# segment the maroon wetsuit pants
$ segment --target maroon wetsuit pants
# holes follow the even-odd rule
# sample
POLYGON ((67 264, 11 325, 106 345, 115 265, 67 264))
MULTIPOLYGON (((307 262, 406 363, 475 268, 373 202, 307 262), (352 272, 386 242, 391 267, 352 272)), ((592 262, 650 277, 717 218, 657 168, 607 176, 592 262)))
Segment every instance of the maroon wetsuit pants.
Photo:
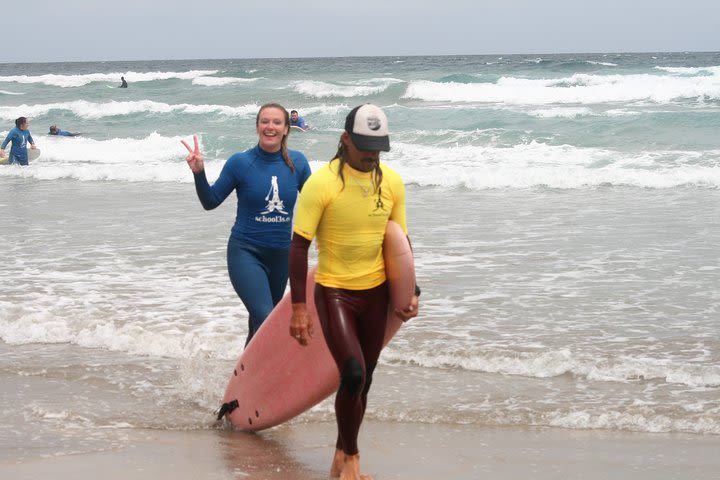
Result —
POLYGON ((337 448, 343 450, 345 454, 354 455, 358 453, 357 440, 360 426, 364 415, 373 372, 376 366, 382 348, 385 335, 389 297, 387 282, 379 286, 368 290, 350 290, 325 287, 317 283, 314 295, 318 315, 326 342, 339 370, 341 381, 335 400, 335 408, 338 431, 337 448))

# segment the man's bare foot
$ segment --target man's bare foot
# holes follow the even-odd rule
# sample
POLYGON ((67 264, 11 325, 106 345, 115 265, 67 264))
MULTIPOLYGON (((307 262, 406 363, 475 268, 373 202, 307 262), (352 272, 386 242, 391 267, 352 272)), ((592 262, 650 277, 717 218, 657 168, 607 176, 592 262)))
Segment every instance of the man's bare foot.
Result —
POLYGON ((330 471, 330 478, 339 478, 343 469, 345 462, 346 455, 344 453, 341 449, 336 449, 332 463, 330 471))
POLYGON ((373 480, 370 475, 360 475, 359 458, 359 454, 354 455, 345 455, 345 459, 344 466, 340 475, 340 480, 373 480))

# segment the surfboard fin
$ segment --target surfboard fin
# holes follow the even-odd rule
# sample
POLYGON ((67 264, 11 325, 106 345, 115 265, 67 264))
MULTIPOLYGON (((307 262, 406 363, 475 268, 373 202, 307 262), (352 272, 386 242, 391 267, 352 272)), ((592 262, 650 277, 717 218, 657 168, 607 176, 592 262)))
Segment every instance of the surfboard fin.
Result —
POLYGON ((225 415, 230 413, 234 410, 239 406, 237 399, 228 402, 223 404, 218 411, 217 416, 218 421, 222 419, 225 415))

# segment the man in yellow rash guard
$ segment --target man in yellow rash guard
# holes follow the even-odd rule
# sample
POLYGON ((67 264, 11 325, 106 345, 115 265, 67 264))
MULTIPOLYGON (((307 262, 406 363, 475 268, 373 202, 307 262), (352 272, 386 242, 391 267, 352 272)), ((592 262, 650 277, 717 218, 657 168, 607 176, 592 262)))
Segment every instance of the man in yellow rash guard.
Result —
POLYGON ((398 174, 384 165, 380 166, 383 179, 380 189, 373 188, 373 172, 357 171, 346 163, 341 166, 345 184, 339 179, 340 160, 335 159, 318 171, 302 195, 306 200, 299 203, 293 231, 309 240, 316 236, 320 255, 315 281, 325 286, 359 291, 375 287, 385 282, 384 262, 381 248, 387 221, 391 219, 398 223, 407 234, 404 199, 405 195, 404 185, 398 174))
MULTIPOLYGON (((385 229, 388 219, 396 221, 407 234, 404 184, 397 173, 379 162, 379 151, 389 151, 387 119, 383 111, 375 105, 366 104, 355 108, 348 114, 336 156, 330 163, 311 175, 305 184, 297 208, 290 253, 289 273, 293 306, 290 333, 301 345, 307 345, 314 333, 306 308, 306 284, 308 249, 312 239, 317 236, 318 264, 314 296, 319 318, 328 347, 337 365, 341 380, 335 401, 338 435, 331 471, 331 477, 361 480, 357 439, 365 409, 373 372, 378 361, 384 338, 389 300, 382 250, 385 229)), ((417 315, 419 291, 416 287, 416 294, 407 308, 396 312, 404 321, 417 315)))

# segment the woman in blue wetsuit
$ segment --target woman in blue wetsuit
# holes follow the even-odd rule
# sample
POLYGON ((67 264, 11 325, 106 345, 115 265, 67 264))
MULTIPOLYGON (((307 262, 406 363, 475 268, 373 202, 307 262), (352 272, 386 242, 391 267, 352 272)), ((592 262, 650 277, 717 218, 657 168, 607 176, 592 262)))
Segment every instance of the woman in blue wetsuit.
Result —
POLYGON ((5 149, 9 143, 12 143, 8 158, 8 163, 26 166, 29 164, 27 148, 28 143, 34 150, 36 146, 29 130, 29 120, 25 117, 20 117, 15 120, 15 127, 11 129, 0 147, 0 157, 5 157, 5 149))
POLYGON ((203 158, 195 135, 193 147, 182 141, 189 153, 186 160, 193 174, 197 194, 203 207, 207 210, 217 208, 235 189, 238 199, 236 219, 232 228, 227 250, 228 271, 232 285, 249 313, 247 345, 264 320, 283 296, 288 280, 288 257, 290 245, 293 212, 298 193, 311 173, 307 159, 301 152, 288 149, 286 145, 290 123, 288 111, 279 104, 271 103, 261 106, 256 118, 256 128, 259 140, 256 146, 240 153, 233 154, 226 162, 218 178, 213 185, 209 184, 205 174, 203 158))

